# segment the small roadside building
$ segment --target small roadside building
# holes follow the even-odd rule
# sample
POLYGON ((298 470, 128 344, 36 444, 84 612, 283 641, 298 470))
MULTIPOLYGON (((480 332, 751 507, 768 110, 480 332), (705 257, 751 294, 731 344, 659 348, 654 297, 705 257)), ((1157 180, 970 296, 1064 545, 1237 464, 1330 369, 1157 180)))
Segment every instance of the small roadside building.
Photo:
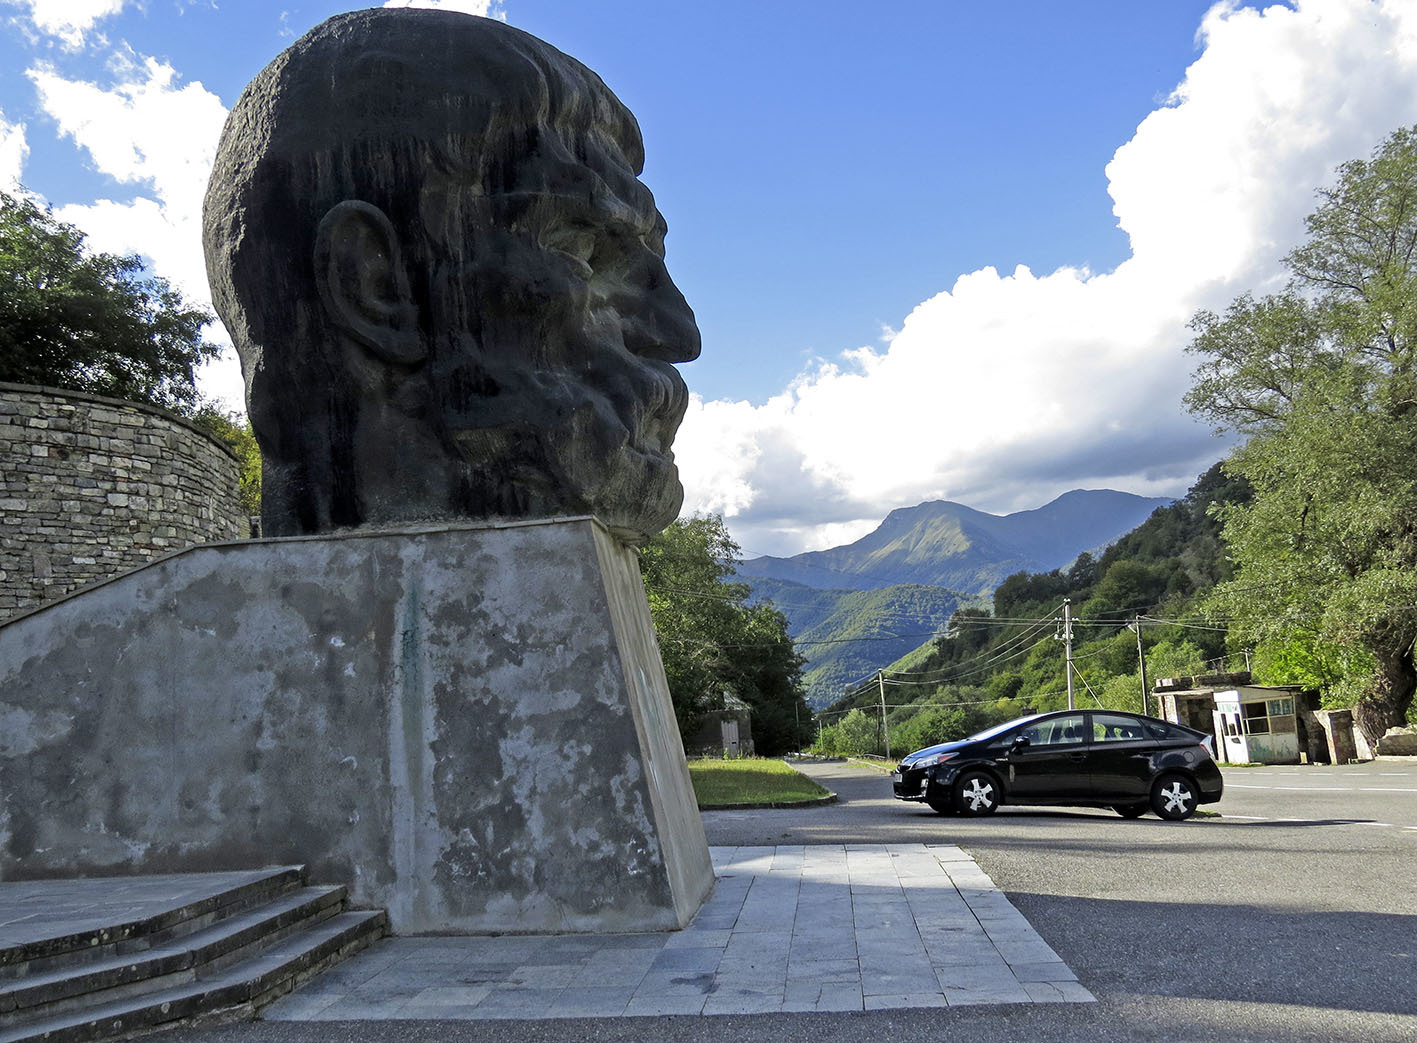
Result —
POLYGON ((754 755, 754 745, 751 724, 751 707, 742 699, 726 692, 722 696, 722 707, 708 713, 699 729, 686 745, 686 753, 691 756, 709 756, 750 757, 754 755))
POLYGON ((1330 761, 1323 732, 1312 718, 1312 708, 1302 688, 1295 686, 1264 686, 1252 684, 1249 672, 1158 679, 1154 689, 1160 717, 1214 735, 1217 760, 1232 763, 1290 764, 1316 760, 1330 761))
POLYGON ((1298 690, 1256 686, 1242 686, 1215 691, 1214 729, 1220 740, 1224 761, 1235 763, 1291 764, 1301 762, 1295 700, 1298 690))

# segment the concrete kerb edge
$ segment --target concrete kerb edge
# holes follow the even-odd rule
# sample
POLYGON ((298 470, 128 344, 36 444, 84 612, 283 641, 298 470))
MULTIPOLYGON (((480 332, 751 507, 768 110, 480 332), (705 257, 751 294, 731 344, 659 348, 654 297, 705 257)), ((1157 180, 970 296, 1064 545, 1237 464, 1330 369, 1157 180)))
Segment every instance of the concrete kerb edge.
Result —
POLYGON ((698 811, 745 810, 795 809, 824 806, 837 803, 839 799, 837 793, 829 792, 826 796, 802 801, 785 801, 715 804, 698 804, 698 811))

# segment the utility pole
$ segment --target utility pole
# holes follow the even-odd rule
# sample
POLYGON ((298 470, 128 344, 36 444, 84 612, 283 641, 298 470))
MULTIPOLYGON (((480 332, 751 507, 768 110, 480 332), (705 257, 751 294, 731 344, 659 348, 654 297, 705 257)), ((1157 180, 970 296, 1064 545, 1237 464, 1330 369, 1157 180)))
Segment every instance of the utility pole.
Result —
POLYGON ((1137 644, 1141 683, 1142 710, 1144 715, 1149 715, 1149 693, 1142 639, 1142 623, 1139 615, 1137 616, 1133 625, 1137 636, 1137 644))
POLYGON ((881 728, 885 747, 885 755, 887 762, 891 759, 889 735, 886 718, 884 672, 880 669, 878 676, 880 711, 881 728))
POLYGON ((1070 599, 1065 597, 1063 608, 1063 639, 1065 643, 1065 653, 1068 708, 1071 710, 1075 708, 1074 697, 1072 642, 1073 637, 1070 599))

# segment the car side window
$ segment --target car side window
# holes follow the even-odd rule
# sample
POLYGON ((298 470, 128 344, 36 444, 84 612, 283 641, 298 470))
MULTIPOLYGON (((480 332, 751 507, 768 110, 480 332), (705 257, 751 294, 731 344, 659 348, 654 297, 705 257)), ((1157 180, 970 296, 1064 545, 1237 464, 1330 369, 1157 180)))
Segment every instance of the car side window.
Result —
POLYGON ((1091 717, 1092 723, 1092 742, 1097 743, 1118 742, 1138 740, 1144 737, 1141 723, 1137 719, 1117 714, 1093 713, 1091 717))
POLYGON ((1145 729, 1149 738, 1156 740, 1173 740, 1191 738, 1189 734, 1177 728, 1158 723, 1148 723, 1145 729))
POLYGON ((1085 727, 1083 714, 1076 714, 1039 722, 1020 733, 1029 735, 1031 745, 1060 745, 1085 742, 1085 727))

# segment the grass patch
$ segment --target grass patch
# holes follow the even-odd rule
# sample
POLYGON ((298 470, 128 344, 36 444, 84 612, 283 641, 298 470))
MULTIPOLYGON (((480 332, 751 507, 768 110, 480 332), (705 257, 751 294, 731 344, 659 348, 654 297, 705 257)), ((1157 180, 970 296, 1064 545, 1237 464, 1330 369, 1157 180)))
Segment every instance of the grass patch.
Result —
POLYGON ((849 763, 860 765, 885 774, 891 774, 896 766, 897 760, 887 761, 883 758, 859 757, 848 757, 849 763))
POLYGON ((829 796, 827 790, 781 761, 761 758, 690 760, 688 766, 697 801, 700 807, 806 802, 829 796))

